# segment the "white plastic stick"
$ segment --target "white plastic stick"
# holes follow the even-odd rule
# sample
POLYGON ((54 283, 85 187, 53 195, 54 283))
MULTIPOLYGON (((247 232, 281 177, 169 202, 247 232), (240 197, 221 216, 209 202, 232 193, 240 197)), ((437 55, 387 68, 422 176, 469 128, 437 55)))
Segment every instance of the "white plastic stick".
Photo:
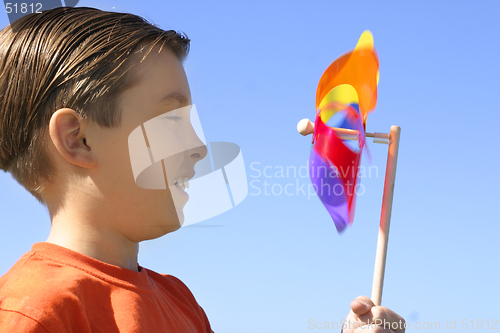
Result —
POLYGON ((375 305, 380 306, 381 304, 383 285, 385 270, 388 243, 389 231, 395 181, 397 161, 399 145, 400 133, 401 128, 397 126, 391 126, 387 163, 382 204, 380 224, 378 238, 375 262, 375 266, 371 298, 375 305))

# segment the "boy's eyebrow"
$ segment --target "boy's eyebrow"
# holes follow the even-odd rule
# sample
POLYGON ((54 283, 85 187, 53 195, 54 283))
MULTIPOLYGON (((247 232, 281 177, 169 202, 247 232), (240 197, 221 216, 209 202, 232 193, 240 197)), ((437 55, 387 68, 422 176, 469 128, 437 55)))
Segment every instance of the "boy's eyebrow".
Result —
POLYGON ((173 92, 163 97, 159 100, 159 103, 164 103, 172 99, 176 100, 179 104, 184 105, 188 105, 190 104, 188 98, 184 95, 181 93, 177 92, 173 92))

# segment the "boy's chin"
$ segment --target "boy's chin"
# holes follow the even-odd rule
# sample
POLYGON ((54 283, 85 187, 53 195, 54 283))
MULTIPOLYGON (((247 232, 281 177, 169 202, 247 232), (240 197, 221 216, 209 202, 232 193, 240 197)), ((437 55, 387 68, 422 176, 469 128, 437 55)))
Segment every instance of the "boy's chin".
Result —
POLYGON ((181 228, 184 223, 184 214, 182 210, 178 213, 178 228, 176 230, 180 228, 181 228))
POLYGON ((167 234, 175 231, 181 228, 182 224, 184 221, 184 216, 181 212, 179 218, 166 219, 165 221, 161 221, 160 224, 154 225, 155 226, 150 226, 149 230, 146 230, 139 241, 153 240, 154 239, 159 238, 167 234))
POLYGON ((142 238, 142 239, 138 241, 142 242, 143 241, 156 239, 165 236, 165 235, 180 229, 182 225, 179 224, 175 225, 160 226, 156 228, 143 237, 142 238))

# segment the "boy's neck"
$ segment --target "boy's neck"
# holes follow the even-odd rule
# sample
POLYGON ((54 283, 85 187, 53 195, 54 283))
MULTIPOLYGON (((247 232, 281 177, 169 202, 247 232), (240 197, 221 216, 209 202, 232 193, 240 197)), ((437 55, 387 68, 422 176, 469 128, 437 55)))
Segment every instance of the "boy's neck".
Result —
POLYGON ((139 244, 124 238, 121 238, 115 235, 91 228, 85 225, 70 223, 61 223, 61 219, 52 219, 52 227, 47 242, 61 246, 103 262, 123 268, 138 271, 137 257, 138 257, 139 244))

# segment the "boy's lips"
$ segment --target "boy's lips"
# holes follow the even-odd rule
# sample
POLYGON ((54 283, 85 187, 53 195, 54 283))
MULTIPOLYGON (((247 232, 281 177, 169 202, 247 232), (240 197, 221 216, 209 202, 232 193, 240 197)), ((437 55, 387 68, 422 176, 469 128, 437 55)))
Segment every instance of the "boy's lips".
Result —
POLYGON ((184 188, 189 188, 189 180, 193 177, 195 173, 194 170, 193 171, 183 174, 180 175, 175 177, 171 185, 172 186, 173 185, 177 187, 182 190, 186 189, 184 188))
POLYGON ((183 190, 185 189, 176 185, 173 187, 175 187, 174 191, 178 191, 179 193, 180 194, 185 197, 186 201, 190 198, 189 197, 188 193, 183 190))

